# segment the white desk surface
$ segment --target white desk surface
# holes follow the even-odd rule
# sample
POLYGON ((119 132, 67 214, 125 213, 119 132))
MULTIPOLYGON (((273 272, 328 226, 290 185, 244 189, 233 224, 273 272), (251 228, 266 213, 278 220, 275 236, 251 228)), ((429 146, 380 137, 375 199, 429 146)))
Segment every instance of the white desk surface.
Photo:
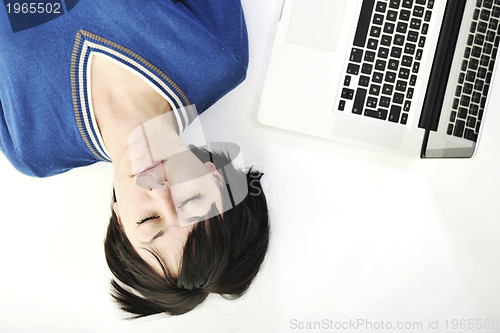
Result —
MULTIPOLYGON (((265 170, 263 181, 269 200, 273 239, 263 268, 247 294, 237 301, 227 301, 213 295, 197 309, 181 317, 156 316, 129 322, 110 300, 108 282, 110 274, 104 262, 103 240, 109 214, 112 179, 112 166, 103 163, 46 179, 33 179, 17 173, 2 156, 0 160, 0 191, 2 227, 0 234, 1 271, 0 278, 0 332, 278 332, 311 331, 298 329, 309 322, 320 322, 324 331, 336 326, 365 319, 375 328, 390 324, 422 323, 422 332, 428 332, 429 320, 444 333, 447 319, 450 330, 454 319, 500 320, 500 204, 500 148, 500 116, 495 106, 500 104, 500 80, 496 79, 478 153, 472 160, 423 160, 375 152, 265 127, 257 122, 256 115, 282 0, 244 0, 250 43, 250 64, 247 80, 203 115, 206 136, 213 141, 230 141, 240 144, 246 162, 265 170)), ((368 331, 369 326, 359 326, 358 331, 368 331)), ((461 332, 480 332, 475 329, 461 332)), ((414 331, 402 329, 394 332, 414 331)))

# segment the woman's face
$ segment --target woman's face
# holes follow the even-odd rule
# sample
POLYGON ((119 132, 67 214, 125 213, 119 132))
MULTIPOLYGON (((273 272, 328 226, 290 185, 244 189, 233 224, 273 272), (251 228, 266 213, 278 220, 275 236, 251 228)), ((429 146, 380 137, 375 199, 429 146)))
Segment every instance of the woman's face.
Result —
POLYGON ((178 275, 178 267, 180 263, 185 242, 194 224, 214 216, 223 211, 222 202, 222 195, 219 189, 223 179, 211 162, 202 163, 185 145, 183 149, 176 149, 177 153, 161 159, 152 161, 148 164, 143 164, 140 171, 134 167, 136 163, 131 159, 140 160, 142 155, 136 151, 130 154, 129 165, 121 165, 115 172, 115 180, 114 185, 117 202, 112 206, 129 240, 141 257, 158 271, 162 273, 161 267, 151 251, 161 256, 174 276, 178 275), (217 208, 218 213, 213 211, 212 206, 217 208))

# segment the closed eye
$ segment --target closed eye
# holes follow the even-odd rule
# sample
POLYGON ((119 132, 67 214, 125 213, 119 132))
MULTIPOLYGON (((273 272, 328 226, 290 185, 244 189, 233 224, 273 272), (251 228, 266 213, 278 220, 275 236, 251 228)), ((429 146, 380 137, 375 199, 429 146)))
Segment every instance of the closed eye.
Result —
POLYGON ((190 202, 201 199, 201 194, 197 194, 192 196, 191 196, 183 201, 177 208, 179 209, 181 208, 190 202))
POLYGON ((140 225, 148 221, 160 218, 159 216, 151 215, 149 216, 144 218, 137 222, 135 222, 139 225, 140 225))

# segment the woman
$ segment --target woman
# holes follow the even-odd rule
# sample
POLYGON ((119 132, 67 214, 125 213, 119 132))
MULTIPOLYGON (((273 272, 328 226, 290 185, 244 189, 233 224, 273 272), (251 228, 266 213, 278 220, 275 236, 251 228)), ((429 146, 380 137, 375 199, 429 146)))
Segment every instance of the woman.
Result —
POLYGON ((269 230, 266 203, 260 184, 260 173, 251 170, 245 174, 247 189, 252 185, 259 195, 248 195, 229 211, 224 188, 228 181, 218 170, 229 163, 218 155, 186 147, 178 137, 197 115, 189 105, 196 105, 199 114, 244 80, 248 61, 246 31, 240 1, 162 1, 140 2, 121 0, 85 1, 66 1, 61 13, 17 12, 8 6, 0 22, 0 65, 2 76, 0 83, 0 148, 18 170, 31 176, 46 177, 100 161, 112 161, 115 172, 115 201, 106 241, 107 261, 117 280, 112 282, 115 297, 124 309, 139 316, 162 312, 180 315, 195 307, 211 292, 235 298, 243 294, 258 271, 267 248, 269 230), (164 120, 158 138, 167 155, 142 166, 128 140, 135 129, 158 117, 164 120), (169 181, 177 171, 188 167, 198 171, 196 177, 174 184, 169 181), (179 199, 195 188, 192 183, 208 190, 202 195, 187 196, 194 205, 179 208, 179 199), (181 214, 186 208, 210 210, 193 215, 198 223, 180 224, 181 214), (158 189, 149 179, 149 172, 159 164, 166 173, 158 189), (145 233, 155 234, 150 239, 140 243, 145 233), (212 161, 204 160, 202 156, 212 156, 212 161), (23 24, 28 19, 38 24, 23 24))

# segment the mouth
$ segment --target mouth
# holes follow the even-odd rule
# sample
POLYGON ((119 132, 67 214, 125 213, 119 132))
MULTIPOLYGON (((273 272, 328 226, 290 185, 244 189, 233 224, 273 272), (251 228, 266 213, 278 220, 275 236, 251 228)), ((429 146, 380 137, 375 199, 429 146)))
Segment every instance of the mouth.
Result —
POLYGON ((165 164, 166 160, 162 159, 162 160, 152 162, 143 169, 140 171, 133 174, 134 177, 141 175, 163 166, 165 164))

